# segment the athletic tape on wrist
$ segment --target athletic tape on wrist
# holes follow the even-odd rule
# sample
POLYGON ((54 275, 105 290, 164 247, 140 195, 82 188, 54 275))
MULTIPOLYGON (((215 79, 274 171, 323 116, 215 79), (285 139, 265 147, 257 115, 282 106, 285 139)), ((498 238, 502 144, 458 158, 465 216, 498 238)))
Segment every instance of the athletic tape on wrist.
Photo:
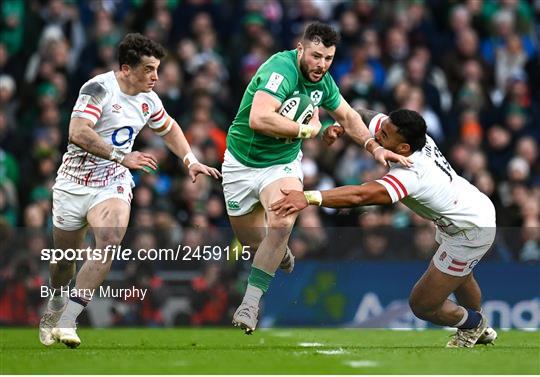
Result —
POLYGON ((364 149, 367 149, 367 146, 370 141, 375 141, 375 138, 373 137, 369 137, 364 143, 364 149))
POLYGON ((304 195, 308 203, 311 204, 321 206, 322 202, 322 195, 320 191, 304 191, 304 195))
POLYGON ((125 155, 125 153, 118 149, 115 148, 114 147, 109 156, 109 160, 116 162, 120 164, 123 162, 125 155))
POLYGON ((186 154, 186 155, 183 159, 184 164, 189 168, 194 164, 199 162, 195 155, 191 152, 190 152, 186 154))
POLYGON ((314 130, 314 126, 310 124, 300 124, 299 127, 299 131, 297 137, 298 138, 306 139, 311 137, 314 130))

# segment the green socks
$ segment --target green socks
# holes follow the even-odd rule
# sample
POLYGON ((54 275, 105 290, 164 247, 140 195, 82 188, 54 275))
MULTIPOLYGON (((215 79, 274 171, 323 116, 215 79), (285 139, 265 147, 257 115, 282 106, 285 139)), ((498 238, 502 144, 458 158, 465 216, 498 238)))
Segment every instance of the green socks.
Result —
POLYGON ((267 291, 272 280, 275 274, 270 274, 256 267, 252 266, 250 274, 248 280, 248 285, 256 287, 262 290, 263 294, 267 291))

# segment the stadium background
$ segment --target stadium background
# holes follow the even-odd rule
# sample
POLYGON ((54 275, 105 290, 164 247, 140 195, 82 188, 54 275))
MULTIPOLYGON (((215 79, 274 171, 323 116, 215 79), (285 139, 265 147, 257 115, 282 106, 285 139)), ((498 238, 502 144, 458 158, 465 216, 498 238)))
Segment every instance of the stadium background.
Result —
MULTIPOLYGON (((40 249, 51 247, 50 194, 56 171, 66 147, 70 112, 80 86, 92 76, 116 68, 115 47, 126 32, 138 31, 165 45, 170 53, 161 63, 160 78, 156 88, 169 114, 179 121, 195 152, 205 163, 219 167, 225 147, 225 135, 247 83, 261 63, 276 51, 294 48, 306 22, 317 20, 333 23, 343 35, 331 71, 344 96, 355 107, 388 111, 401 107, 417 110, 427 119, 428 130, 458 172, 490 197, 497 207, 499 231, 495 246, 477 268, 487 299, 492 299, 493 317, 502 327, 540 327, 539 261, 540 169, 537 146, 540 139, 540 60, 538 52, 540 1, 511 0, 491 1, 375 1, 290 1, 268 0, 240 1, 171 0, 163 1, 40 1, 4 0, 0 6, 0 301, 0 325, 36 325, 45 300, 39 297, 39 287, 47 283, 47 264, 39 259, 40 249)), ((311 207, 300 215, 290 243, 299 263, 292 277, 277 275, 264 309, 262 325, 308 325, 397 326, 421 327, 406 309, 406 294, 435 251, 433 227, 400 206, 335 212, 311 207), (284 307, 294 308, 283 315, 284 307)), ((97 326, 227 325, 243 291, 249 264, 241 261, 201 262, 129 262, 114 264, 107 285, 149 287, 149 297, 141 303, 102 299, 89 306, 89 315, 80 322, 97 326)), ((133 149, 151 152, 160 160, 157 175, 137 175, 130 226, 123 247, 147 248, 179 245, 230 245, 233 241, 226 216, 220 183, 205 178, 192 185, 179 163, 152 132, 143 129, 133 149)), ((361 148, 343 138, 328 148, 316 140, 305 140, 303 167, 307 189, 363 183, 384 173, 361 148)))

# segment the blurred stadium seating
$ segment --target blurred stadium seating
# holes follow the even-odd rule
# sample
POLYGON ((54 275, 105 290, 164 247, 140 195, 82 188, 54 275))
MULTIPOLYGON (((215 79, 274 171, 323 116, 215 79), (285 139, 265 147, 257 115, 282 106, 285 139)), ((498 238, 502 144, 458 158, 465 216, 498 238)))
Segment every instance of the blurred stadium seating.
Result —
MULTIPOLYGON (((428 124, 428 130, 452 163, 454 169, 488 195, 496 205, 499 234, 494 248, 486 259, 505 262, 538 263, 540 259, 540 168, 538 147, 540 139, 540 1, 374 0, 256 0, 234 1, 190 0, 47 0, 4 0, 0 6, 0 240, 0 301, 6 310, 0 310, 0 324, 35 324, 43 301, 34 293, 47 278, 47 264, 39 260, 39 250, 51 246, 51 189, 66 146, 69 116, 80 86, 92 76, 117 68, 115 46, 126 32, 139 31, 168 47, 168 57, 162 61, 156 90, 168 111, 180 123, 195 152, 207 164, 220 167, 225 146, 225 135, 247 84, 261 63, 275 52, 293 48, 305 24, 314 20, 329 22, 340 30, 342 37, 331 71, 344 96, 354 107, 388 112, 401 106, 421 112, 428 124)), ((159 171, 152 175, 136 175, 130 230, 125 243, 147 248, 183 244, 229 245, 232 241, 219 182, 202 178, 194 185, 159 137, 143 129, 133 148, 153 153, 159 161, 159 171)), ((114 324, 220 324, 236 304, 247 264, 232 261, 210 264, 159 261, 154 263, 115 263, 109 279, 110 284, 136 284, 153 287, 152 300, 132 310, 113 306, 109 315, 114 324)), ((335 212, 311 207, 300 215, 290 245, 298 259, 393 261, 428 260, 434 250, 432 226, 401 206, 335 212)), ((306 189, 323 189, 344 184, 358 184, 382 176, 383 170, 358 146, 344 138, 327 148, 317 140, 305 141, 303 165, 306 189)))

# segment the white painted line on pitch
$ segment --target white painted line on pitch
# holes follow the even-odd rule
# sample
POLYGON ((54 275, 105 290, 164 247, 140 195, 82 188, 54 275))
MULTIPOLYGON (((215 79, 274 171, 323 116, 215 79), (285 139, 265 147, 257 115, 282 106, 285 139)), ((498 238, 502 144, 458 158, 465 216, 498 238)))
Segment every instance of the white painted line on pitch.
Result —
POLYGON ((312 343, 306 342, 302 342, 298 344, 298 345, 302 347, 319 347, 324 345, 321 343, 312 343))
POLYGON ((347 353, 346 351, 341 348, 337 349, 325 350, 317 350, 316 352, 320 354, 329 355, 338 355, 347 353))
POLYGON ((354 368, 369 367, 374 367, 378 366, 378 362, 377 362, 370 360, 354 360, 352 361, 346 361, 345 364, 349 366, 354 368))

